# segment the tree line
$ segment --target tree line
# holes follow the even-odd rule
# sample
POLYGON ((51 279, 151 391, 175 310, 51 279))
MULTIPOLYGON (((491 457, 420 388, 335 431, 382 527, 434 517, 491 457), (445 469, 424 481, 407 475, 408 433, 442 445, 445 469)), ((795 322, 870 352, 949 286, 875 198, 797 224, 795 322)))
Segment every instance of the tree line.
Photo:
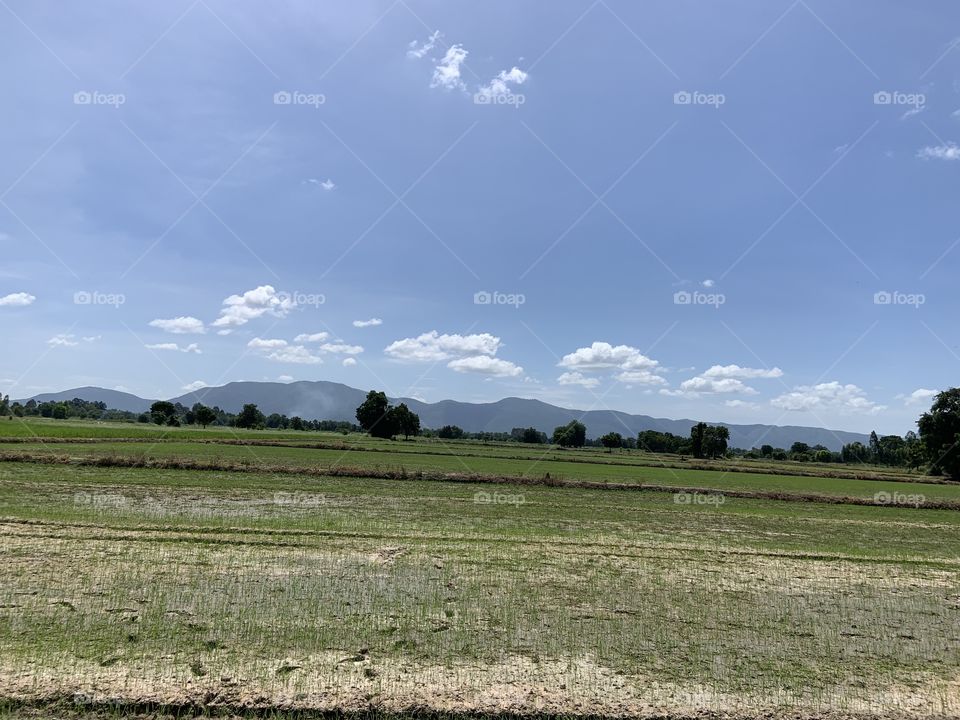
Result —
POLYGON ((190 425, 307 431, 365 432, 380 438, 424 436, 455 440, 509 441, 532 444, 554 444, 564 448, 601 447, 609 449, 634 449, 702 458, 742 457, 752 459, 788 460, 807 462, 884 465, 926 469, 932 474, 945 474, 960 479, 960 387, 937 393, 929 411, 922 414, 917 423, 919 432, 909 432, 904 436, 870 434, 868 444, 855 442, 844 445, 839 453, 822 446, 796 442, 787 450, 767 444, 747 450, 729 447, 729 428, 699 422, 692 427, 688 437, 652 430, 641 431, 634 437, 611 432, 595 439, 587 439, 585 425, 577 420, 556 427, 551 436, 533 427, 511 429, 509 433, 467 432, 455 425, 447 425, 435 430, 422 428, 419 416, 404 403, 392 407, 384 393, 371 390, 356 411, 358 425, 345 421, 311 420, 274 413, 266 416, 255 404, 245 404, 236 415, 198 402, 189 407, 167 401, 154 402, 147 413, 136 413, 107 408, 106 403, 75 398, 69 401, 39 402, 31 399, 24 403, 10 401, 9 395, 0 395, 0 416, 125 421, 171 426, 190 425))

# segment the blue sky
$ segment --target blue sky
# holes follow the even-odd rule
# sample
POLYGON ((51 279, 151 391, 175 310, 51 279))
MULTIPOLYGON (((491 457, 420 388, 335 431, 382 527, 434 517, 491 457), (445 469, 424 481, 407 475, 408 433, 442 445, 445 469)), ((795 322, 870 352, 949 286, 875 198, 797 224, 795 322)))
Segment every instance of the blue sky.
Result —
POLYGON ((0 318, 8 350, 0 361, 0 386, 15 397, 93 383, 156 398, 235 380, 331 380, 423 399, 489 401, 514 394, 569 406, 721 421, 819 425, 860 431, 907 432, 934 390, 955 386, 960 364, 955 280, 960 260, 956 195, 960 155, 960 8, 950 2, 657 2, 476 3, 412 0, 269 5, 215 0, 67 5, 5 0, 0 5, 5 117, 0 172, 0 318))

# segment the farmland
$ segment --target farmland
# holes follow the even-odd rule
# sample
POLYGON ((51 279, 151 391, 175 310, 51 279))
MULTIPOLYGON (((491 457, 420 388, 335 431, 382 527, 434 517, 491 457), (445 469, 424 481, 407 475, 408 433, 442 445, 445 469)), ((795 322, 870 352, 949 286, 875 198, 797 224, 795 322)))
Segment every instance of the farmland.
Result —
POLYGON ((835 468, 784 464, 686 466, 674 456, 501 444, 380 441, 357 435, 156 428, 145 426, 38 421, 2 423, 0 449, 0 718, 222 713, 306 717, 332 711, 587 715, 646 717, 956 717, 960 712, 960 509, 960 486, 881 468, 835 468), (912 496, 914 503, 876 503, 877 492, 912 496))

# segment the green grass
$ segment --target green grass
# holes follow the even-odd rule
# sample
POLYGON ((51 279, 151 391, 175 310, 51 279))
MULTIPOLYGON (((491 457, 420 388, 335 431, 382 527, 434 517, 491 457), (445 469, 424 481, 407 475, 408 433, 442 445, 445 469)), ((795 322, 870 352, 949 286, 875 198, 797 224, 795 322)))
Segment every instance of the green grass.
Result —
POLYGON ((154 444, 98 442, 89 444, 49 445, 30 443, 0 446, 2 452, 67 455, 74 457, 188 458, 248 463, 252 466, 285 465, 315 469, 343 467, 372 470, 403 469, 409 472, 428 471, 516 477, 541 478, 548 474, 555 479, 710 488, 733 491, 824 494, 843 497, 872 498, 878 492, 923 496, 927 500, 960 500, 960 484, 953 485, 929 483, 829 478, 731 472, 726 470, 693 470, 645 465, 575 462, 544 459, 534 453, 523 459, 419 453, 410 450, 390 451, 389 447, 378 451, 313 449, 290 447, 224 445, 173 441, 154 444))
MULTIPOLYGON (((1 449, 86 455, 131 453, 209 459, 250 459, 253 470, 237 472, 0 463, 0 717, 44 717, 46 701, 60 702, 50 717, 90 717, 96 708, 71 705, 76 692, 92 702, 163 702, 175 707, 219 705, 241 712, 257 699, 270 712, 293 708, 588 713, 610 716, 669 715, 900 717, 909 711, 954 718, 960 710, 960 512, 710 496, 704 504, 677 504, 675 493, 323 476, 344 451, 200 444, 188 436, 160 444, 8 445, 1 449), (321 470, 311 474, 257 472, 257 462, 321 470), (13 698, 27 703, 22 709, 1 708, 13 698)), ((956 498, 957 486, 651 468, 640 464, 577 463, 504 457, 537 449, 497 446, 485 457, 431 454, 351 436, 358 447, 340 462, 465 472, 538 475, 715 487, 863 495, 883 489, 956 498)))

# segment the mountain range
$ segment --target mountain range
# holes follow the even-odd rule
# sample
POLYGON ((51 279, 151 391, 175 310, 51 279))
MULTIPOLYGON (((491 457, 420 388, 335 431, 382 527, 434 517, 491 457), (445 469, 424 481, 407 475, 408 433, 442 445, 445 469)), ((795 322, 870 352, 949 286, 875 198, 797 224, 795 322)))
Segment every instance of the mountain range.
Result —
MULTIPOLYGON (((558 426, 577 418, 586 425, 588 437, 594 438, 613 431, 629 436, 644 430, 654 430, 687 436, 695 420, 658 418, 609 410, 583 411, 559 407, 537 400, 512 397, 489 403, 472 403, 449 400, 429 403, 410 398, 394 398, 392 402, 405 402, 421 419, 422 427, 438 428, 444 425, 456 425, 470 432, 507 432, 516 427, 534 427, 549 434, 558 426)), ((266 414, 278 413, 306 419, 356 421, 355 412, 365 397, 366 391, 327 381, 299 381, 288 383, 266 382, 233 382, 222 386, 203 388, 169 400, 189 407, 198 401, 236 414, 247 403, 254 403, 266 414)), ((844 444, 856 441, 868 443, 868 435, 857 433, 804 426, 741 425, 725 423, 710 423, 729 427, 731 447, 750 448, 765 444, 786 448, 798 441, 813 445, 820 444, 836 451, 844 444)), ((40 394, 33 397, 37 402, 70 400, 74 398, 105 403, 108 408, 139 413, 148 410, 153 401, 129 393, 96 387, 82 387, 55 393, 40 394)))

